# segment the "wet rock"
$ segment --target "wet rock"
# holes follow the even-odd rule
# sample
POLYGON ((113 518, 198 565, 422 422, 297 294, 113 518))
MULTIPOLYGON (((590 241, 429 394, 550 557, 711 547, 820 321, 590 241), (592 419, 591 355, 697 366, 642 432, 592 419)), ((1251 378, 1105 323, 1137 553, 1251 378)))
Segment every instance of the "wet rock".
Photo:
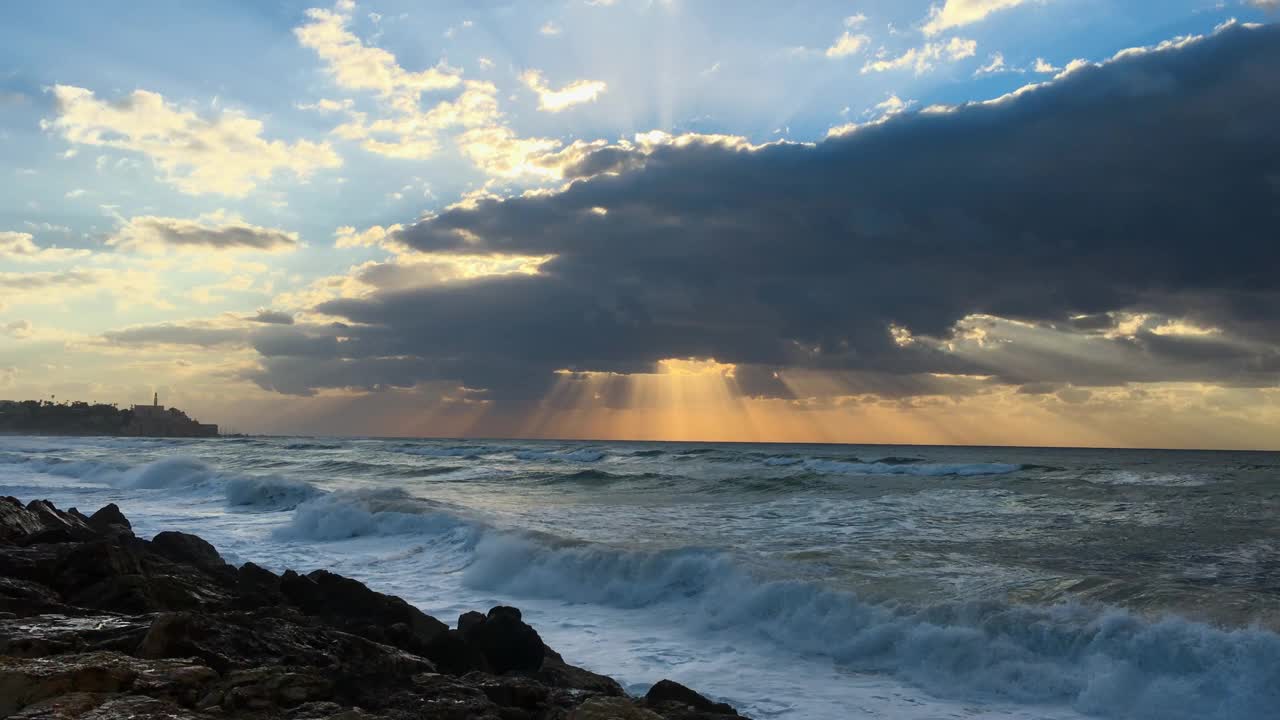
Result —
POLYGON ((150 624, 150 618, 100 615, 65 616, 58 613, 0 620, 0 655, 31 658, 66 653, 81 653, 105 650, 129 652, 136 646, 150 624))
POLYGON ((183 563, 191 565, 213 575, 224 575, 235 572, 223 559, 212 545, 198 536, 174 531, 166 531, 158 534, 151 540, 150 549, 165 558, 177 563, 183 563))
POLYGON ((488 672, 490 668, 485 657, 478 647, 469 642, 461 631, 448 630, 435 636, 423 650, 423 655, 431 660, 442 672, 453 675, 461 675, 474 671, 488 672))
POLYGON ((196 691, 193 683, 206 683, 215 676, 211 672, 194 674, 186 671, 193 666, 181 660, 145 662, 117 652, 100 652, 37 658, 17 658, 0 656, 0 716, 8 716, 29 705, 72 693, 118 693, 133 688, 135 684, 161 694, 183 694, 184 690, 196 691))
POLYGON ((100 534, 111 535, 119 534, 132 536, 132 525, 115 504, 111 503, 98 510, 87 519, 87 525, 100 534))
POLYGON ((607 698, 592 698, 585 701, 568 715, 568 720, 665 720, 662 716, 648 709, 638 706, 628 699, 616 697, 607 698))
POLYGON ((545 644, 516 607, 498 606, 486 613, 464 612, 454 630, 397 597, 379 593, 352 579, 324 571, 277 575, 256 565, 228 566, 209 543, 186 533, 161 533, 150 541, 133 536, 129 521, 112 505, 88 517, 44 503, 0 498, 0 717, 91 720, 122 717, 144 720, 242 717, 263 720, 399 720, 424 717, 458 720, 591 720, 595 718, 701 720, 733 715, 733 710, 674 683, 659 683, 643 703, 627 697, 615 680, 570 665, 545 644))
POLYGON ((39 583, 8 577, 0 576, 0 612, 10 613, 18 617, 61 611, 66 609, 57 593, 51 589, 39 583))
POLYGON ((733 707, 725 703, 717 703, 689 688, 673 681, 664 679, 653 685, 644 698, 646 705, 652 708, 678 712, 678 717, 701 717, 707 715, 715 715, 737 717, 738 713, 733 707), (690 710, 694 714, 688 714, 690 710))
POLYGON ((609 696, 624 696, 625 692, 621 685, 612 678, 568 664, 556 653, 548 648, 542 666, 533 676, 552 687, 568 689, 591 694, 599 694, 609 696))
POLYGON ((6 496, 0 499, 0 542, 19 544, 35 544, 67 542, 92 538, 97 533, 76 515, 57 510, 50 502, 42 500, 33 500, 24 507, 16 498, 6 496))
POLYGON ((491 672, 501 674, 512 671, 536 672, 542 667, 545 647, 538 633, 530 626, 523 622, 519 609, 505 606, 498 606, 491 609, 483 621, 473 617, 468 618, 465 630, 459 629, 463 639, 483 655, 491 672))
POLYGON ((220 696, 220 707, 229 712, 248 710, 264 710, 277 707, 289 708, 311 701, 329 700, 333 693, 333 681, 314 672, 299 671, 289 667, 273 666, 264 666, 230 673, 222 684, 224 688, 220 696))
POLYGON ((0 497, 0 541, 11 542, 18 542, 38 532, 42 529, 41 521, 37 515, 27 510, 18 499, 10 496, 0 497))

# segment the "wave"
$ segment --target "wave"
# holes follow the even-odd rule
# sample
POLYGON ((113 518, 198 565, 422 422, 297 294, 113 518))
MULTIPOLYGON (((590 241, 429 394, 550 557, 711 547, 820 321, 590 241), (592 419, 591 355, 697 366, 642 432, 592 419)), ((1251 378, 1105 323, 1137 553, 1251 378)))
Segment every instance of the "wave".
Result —
POLYGON ((446 511, 445 504, 414 497, 399 489, 340 491, 322 495, 305 501, 295 509, 289 523, 274 532, 277 537, 284 539, 326 541, 343 540, 357 537, 411 534, 456 536, 458 542, 469 542, 480 527, 446 511))
POLYGON ((486 455, 508 452, 513 449, 501 446, 469 445, 449 446, 407 444, 389 448, 390 452, 431 457, 453 457, 473 459, 486 455))
POLYGON ((557 461, 591 463, 600 461, 608 455, 603 451, 590 448, 583 448, 577 450, 567 451, 561 450, 553 451, 531 450, 517 450, 513 454, 517 459, 532 461, 557 461))
POLYGON ((1129 485, 1167 487, 1197 487, 1209 484, 1211 480, 1205 476, 1181 473, 1142 473, 1130 471, 1116 471, 1088 474, 1082 476, 1085 481, 1096 484, 1113 485, 1129 485))
POLYGON ((322 490, 303 481, 279 477, 254 477, 243 476, 226 479, 224 486, 224 493, 229 506, 250 507, 262 510, 279 510, 292 509, 306 501, 326 494, 322 490))
POLYGON ((473 561, 464 572, 464 582, 477 589, 634 609, 661 606, 668 617, 680 617, 700 631, 748 633, 798 653, 827 657, 852 670, 895 675, 939 694, 976 698, 993 695, 1021 702, 1070 704, 1081 712, 1120 718, 1210 720, 1263 717, 1280 703, 1280 685, 1274 682, 1275 669, 1280 666, 1280 635, 1261 629, 1225 630, 1176 618, 1150 621, 1122 610, 1071 606, 1035 607, 990 603, 945 604, 911 610, 861 602, 855 596, 800 582, 761 581, 721 552, 688 549, 645 553, 590 546, 552 548, 511 533, 489 533, 475 545, 473 561))
POLYGON ((299 504, 290 523, 275 532, 284 539, 331 541, 363 536, 415 535, 414 545, 461 560, 463 584, 473 589, 510 596, 602 605, 675 618, 691 631, 766 642, 793 653, 827 658, 852 671, 891 675, 943 696, 976 699, 996 697, 1023 703, 1064 704, 1091 715, 1142 720, 1232 720, 1267 717, 1280 703, 1280 683, 1273 682, 1280 663, 1280 635, 1262 628, 1223 629, 1174 617, 1148 619, 1121 609, 1079 605, 1040 607, 991 602, 949 603, 920 607, 898 607, 861 601, 857 596, 805 582, 770 580, 748 569, 727 552, 695 548, 637 551, 499 529, 461 515, 453 506, 413 497, 398 491, 331 493, 299 504))
POLYGON ((1022 469, 1022 465, 1006 463, 901 463, 879 462, 854 462, 834 460, 808 459, 803 464, 806 469, 819 473, 865 475, 961 476, 998 475, 1012 473, 1022 469))
POLYGON ((340 449, 344 446, 338 444, 334 444, 314 442, 297 442, 284 444, 283 448, 287 450, 321 450, 340 449))

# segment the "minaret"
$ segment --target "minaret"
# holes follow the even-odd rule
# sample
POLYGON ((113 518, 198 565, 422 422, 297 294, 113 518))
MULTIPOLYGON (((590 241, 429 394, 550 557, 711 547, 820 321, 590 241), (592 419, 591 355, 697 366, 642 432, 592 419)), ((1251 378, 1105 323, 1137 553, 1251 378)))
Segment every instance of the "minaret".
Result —
POLYGON ((153 407, 158 407, 158 392, 153 393, 153 407))

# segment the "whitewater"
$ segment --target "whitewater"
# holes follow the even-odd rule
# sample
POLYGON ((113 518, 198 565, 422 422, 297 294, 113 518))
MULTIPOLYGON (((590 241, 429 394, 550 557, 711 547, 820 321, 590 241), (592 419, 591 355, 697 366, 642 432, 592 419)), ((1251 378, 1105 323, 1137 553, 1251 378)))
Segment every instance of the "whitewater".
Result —
POLYGON ((1272 453, 668 443, 619 443, 250 437, 198 440, 0 436, 0 493, 89 511, 115 501, 144 538, 167 528, 199 534, 236 564, 251 561, 274 570, 327 568, 400 596, 448 622, 466 610, 516 604, 550 645, 574 663, 614 677, 635 693, 661 678, 676 679, 757 718, 946 718, 1232 720, 1280 717, 1280 457, 1272 453))

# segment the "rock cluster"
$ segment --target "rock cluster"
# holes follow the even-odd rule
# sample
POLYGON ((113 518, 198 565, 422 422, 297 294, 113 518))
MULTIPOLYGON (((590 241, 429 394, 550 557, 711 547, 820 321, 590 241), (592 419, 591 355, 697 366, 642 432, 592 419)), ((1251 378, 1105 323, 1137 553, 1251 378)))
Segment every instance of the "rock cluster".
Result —
POLYGON ((668 679, 657 683, 645 698, 628 697, 613 679, 567 664, 511 606, 463 614, 453 629, 399 598, 375 592, 359 582, 326 571, 273 573, 250 562, 238 568, 224 562, 214 547, 197 536, 165 531, 148 540, 134 536, 130 523, 114 504, 87 516, 37 500, 24 506, 15 498, 0 498, 0 718, 184 720, 228 718, 361 720, 427 718, 446 720, 727 720, 738 713, 668 679))

